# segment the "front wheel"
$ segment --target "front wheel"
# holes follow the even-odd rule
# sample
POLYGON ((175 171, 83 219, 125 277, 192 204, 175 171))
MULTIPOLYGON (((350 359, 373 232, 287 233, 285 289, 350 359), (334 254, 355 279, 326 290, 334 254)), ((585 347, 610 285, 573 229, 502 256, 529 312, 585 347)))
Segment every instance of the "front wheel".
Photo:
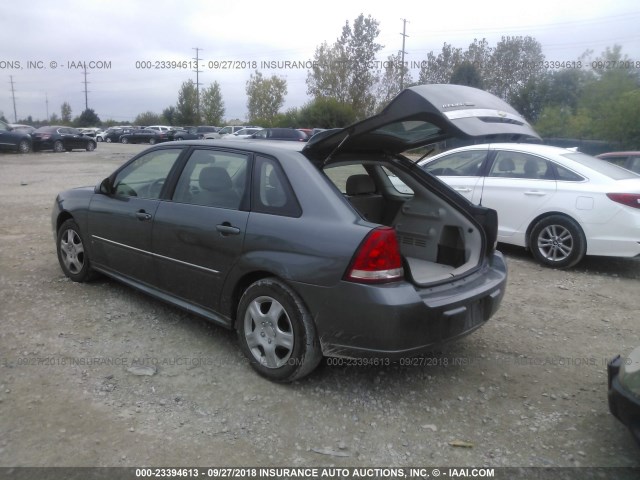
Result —
POLYGON ((250 285, 241 297, 238 308, 237 327, 241 348, 255 370, 264 377, 277 382, 291 382, 310 374, 322 359, 322 355, 314 323, 311 316, 299 297, 285 284, 274 278, 265 278, 250 285))
POLYGON ((96 147, 96 143, 92 142, 89 142, 86 147, 86 151, 90 151, 88 152, 94 151, 96 147))
POLYGON ((105 141, 107 143, 112 143, 112 139, 109 137, 107 137, 105 141))
POLYGON ((156 144, 156 139, 154 138, 150 138, 149 140, 149 144, 152 145, 156 144))
POLYGON ((70 219, 63 223, 58 231, 57 238, 57 252, 60 265, 65 275, 75 282, 85 282, 91 277, 91 270, 90 261, 78 226, 74 220, 70 219))
POLYGON ((535 259, 543 265, 558 268, 566 268, 574 266, 583 258, 586 252, 586 240, 582 229, 573 219, 560 215, 552 215, 541 220, 531 229, 530 242, 530 248, 535 259))
POLYGON ((127 144, 129 143, 129 139, 126 137, 122 137, 120 140, 121 143, 123 144, 127 144))

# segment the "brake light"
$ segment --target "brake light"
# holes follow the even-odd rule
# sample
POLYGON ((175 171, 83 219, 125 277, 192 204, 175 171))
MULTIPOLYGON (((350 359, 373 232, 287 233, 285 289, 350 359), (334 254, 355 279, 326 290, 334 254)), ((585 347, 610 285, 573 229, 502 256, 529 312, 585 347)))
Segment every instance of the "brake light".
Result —
POLYGON ((622 204, 635 208, 640 208, 640 194, 624 193, 606 193, 607 197, 616 202, 622 204))
POLYGON ((369 233, 357 250, 345 277, 345 280, 362 283, 384 283, 398 280, 403 278, 403 270, 399 247, 395 230, 390 227, 378 227, 369 233))

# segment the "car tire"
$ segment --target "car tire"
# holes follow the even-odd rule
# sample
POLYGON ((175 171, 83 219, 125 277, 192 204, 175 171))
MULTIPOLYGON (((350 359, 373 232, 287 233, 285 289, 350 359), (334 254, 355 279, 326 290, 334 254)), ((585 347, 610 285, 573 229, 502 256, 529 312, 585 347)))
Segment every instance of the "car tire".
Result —
POLYGON ((584 233, 578 223, 569 217, 561 215, 552 215, 542 219, 534 225, 531 231, 529 243, 534 258, 543 265, 558 268, 569 268, 578 263, 584 256, 586 252, 586 241, 584 233))
POLYGON ((120 139, 120 142, 123 144, 127 144, 129 143, 129 139, 126 137, 124 137, 120 139))
POLYGON ((56 243, 58 259, 64 274, 74 282, 84 282, 90 279, 92 275, 91 266, 85 243, 82 238, 79 227, 73 219, 69 219, 64 222, 58 230, 56 243))
POLYGON ((101 137, 96 137, 96 141, 99 142, 103 142, 103 138, 101 137))
POLYGON ((112 139, 109 137, 108 136, 105 140, 106 143, 112 143, 112 139))
POLYGON ((313 371, 322 359, 322 355, 314 323, 312 317, 297 294, 284 283, 274 278, 265 278, 254 283, 247 288, 240 299, 237 312, 237 331, 241 348, 253 367, 260 375, 277 382, 290 382, 300 379, 313 371))
POLYGON ((149 139, 149 144, 152 145, 156 144, 156 139, 152 138, 149 139))
POLYGON ((18 143, 17 150, 19 153, 24 154, 29 153, 31 150, 31 145, 28 140, 22 140, 18 143))
POLYGON ((64 151, 64 147, 62 141, 58 140, 54 142, 53 147, 53 151, 57 153, 60 153, 64 151))
POLYGON ((91 142, 88 143, 85 150, 90 152, 95 150, 96 148, 96 143, 95 143, 91 141, 91 142))

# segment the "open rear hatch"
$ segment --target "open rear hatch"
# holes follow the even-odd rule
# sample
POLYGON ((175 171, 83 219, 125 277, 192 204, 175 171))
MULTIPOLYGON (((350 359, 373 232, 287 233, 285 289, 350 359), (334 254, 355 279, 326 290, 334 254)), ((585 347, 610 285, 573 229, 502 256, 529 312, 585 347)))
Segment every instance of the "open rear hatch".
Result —
POLYGON ((373 222, 394 227, 397 233, 400 250, 405 263, 405 275, 417 285, 426 285, 468 273, 479 265, 484 257, 492 252, 497 236, 497 218, 495 211, 472 204, 435 178, 400 158, 399 153, 454 137, 479 139, 487 141, 508 141, 539 140, 539 136, 519 113, 502 100, 487 92, 470 87, 455 85, 423 85, 405 89, 379 114, 342 129, 329 130, 315 135, 302 150, 306 157, 321 167, 329 169, 336 164, 368 162, 369 173, 376 177, 372 166, 377 161, 413 190, 413 195, 391 194, 382 175, 373 180, 378 189, 367 198, 351 196, 348 191, 346 197, 363 218, 367 218, 359 206, 368 203, 372 205, 388 204, 381 208, 387 213, 389 202, 394 204, 393 215, 380 215, 386 220, 373 222), (397 157, 389 162, 389 157, 397 157))

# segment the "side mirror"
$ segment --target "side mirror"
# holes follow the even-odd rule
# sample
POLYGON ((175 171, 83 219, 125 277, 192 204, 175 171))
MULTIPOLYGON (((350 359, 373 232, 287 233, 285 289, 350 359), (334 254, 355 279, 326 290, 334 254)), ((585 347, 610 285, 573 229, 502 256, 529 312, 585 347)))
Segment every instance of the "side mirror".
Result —
POLYGON ((95 193, 100 193, 106 195, 111 195, 113 192, 113 186, 112 181, 110 177, 107 177, 100 183, 96 189, 95 193))

